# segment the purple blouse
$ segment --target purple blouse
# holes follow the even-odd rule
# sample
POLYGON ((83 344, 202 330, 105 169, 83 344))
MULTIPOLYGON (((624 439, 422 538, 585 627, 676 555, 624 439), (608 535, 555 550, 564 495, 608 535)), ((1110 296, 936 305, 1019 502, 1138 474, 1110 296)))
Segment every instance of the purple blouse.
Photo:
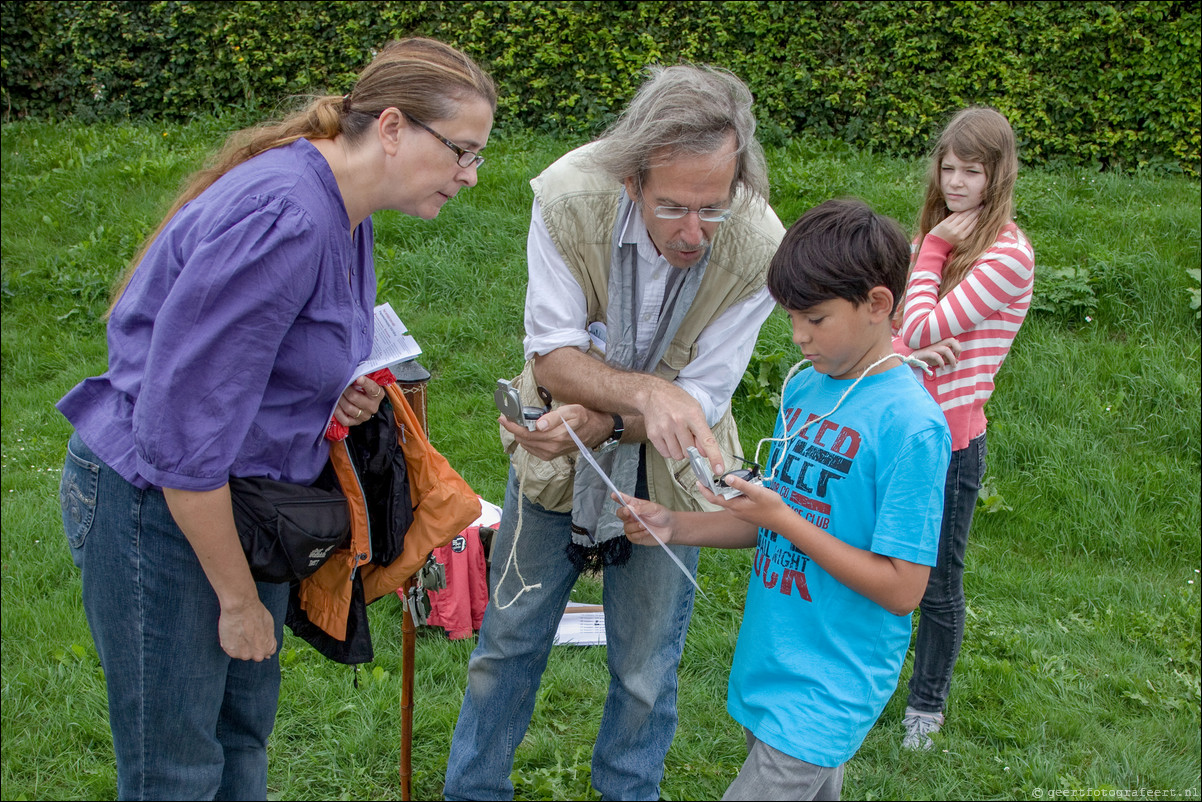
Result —
POLYGON ((354 378, 354 367, 370 354, 376 285, 372 255, 373 235, 370 217, 350 235, 348 217, 334 175, 322 154, 305 139, 291 145, 270 150, 234 168, 176 214, 150 248, 114 310, 108 325, 109 370, 80 383, 56 404, 91 449, 108 465, 134 485, 201 491, 217 489, 232 476, 261 476, 301 483, 313 482, 328 459, 325 428, 340 394, 354 378))

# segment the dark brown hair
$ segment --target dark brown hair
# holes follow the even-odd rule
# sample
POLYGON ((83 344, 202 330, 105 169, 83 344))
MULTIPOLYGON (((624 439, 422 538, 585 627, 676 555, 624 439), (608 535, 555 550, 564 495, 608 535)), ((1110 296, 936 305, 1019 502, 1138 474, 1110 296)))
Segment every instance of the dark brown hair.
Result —
POLYGON ((774 299, 785 309, 797 311, 808 309, 827 300, 839 298, 858 304, 868 301, 869 293, 874 287, 882 286, 892 291, 895 308, 904 291, 909 259, 909 246, 902 227, 893 219, 876 213, 863 201, 853 198, 831 200, 809 210, 789 228, 771 261, 767 276, 767 286, 774 299))

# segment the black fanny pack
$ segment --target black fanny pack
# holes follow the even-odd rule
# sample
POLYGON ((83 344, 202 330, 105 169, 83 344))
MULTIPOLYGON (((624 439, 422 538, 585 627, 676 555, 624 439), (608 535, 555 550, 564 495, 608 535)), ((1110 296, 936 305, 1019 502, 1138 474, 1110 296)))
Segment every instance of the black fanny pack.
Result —
POLYGON ((253 577, 258 581, 280 583, 300 580, 314 573, 349 536, 350 522, 347 501, 331 471, 327 470, 312 487, 259 477, 249 478, 231 477, 229 482, 235 522, 253 577))

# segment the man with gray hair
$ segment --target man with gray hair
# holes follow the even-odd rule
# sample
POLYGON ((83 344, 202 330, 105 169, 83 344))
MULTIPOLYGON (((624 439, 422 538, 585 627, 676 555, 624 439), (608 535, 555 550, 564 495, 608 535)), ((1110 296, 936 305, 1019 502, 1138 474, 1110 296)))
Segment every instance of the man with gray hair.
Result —
MULTIPOLYGON (((666 754, 676 729, 677 670, 693 605, 693 581, 663 548, 632 548, 604 481, 580 454, 573 432, 621 491, 680 510, 712 509, 697 490, 686 450, 696 446, 717 474, 742 454, 729 405, 773 302, 765 288, 765 270, 785 231, 768 203, 768 182, 747 86, 726 70, 689 66, 657 68, 603 138, 564 155, 531 182, 535 198, 528 241, 525 370, 511 382, 526 406, 552 405, 531 429, 500 416, 501 437, 512 460, 502 519, 493 547, 492 595, 468 669, 468 683, 450 751, 444 793, 447 799, 510 799, 514 751, 526 732, 559 619, 581 572, 601 570, 610 686, 593 754, 592 785, 606 799, 658 799, 666 754)), ((672 546, 670 551, 695 575, 698 548, 672 546)))

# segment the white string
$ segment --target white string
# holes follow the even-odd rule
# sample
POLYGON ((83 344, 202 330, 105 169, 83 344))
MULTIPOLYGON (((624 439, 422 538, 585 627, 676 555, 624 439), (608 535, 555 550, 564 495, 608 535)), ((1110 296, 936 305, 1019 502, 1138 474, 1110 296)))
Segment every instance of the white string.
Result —
POLYGON ((793 438, 799 436, 812 424, 825 419, 833 415, 855 387, 875 368, 891 358, 897 358, 903 363, 922 369, 929 376, 932 372, 931 368, 923 361, 912 356, 904 356, 893 352, 871 363, 852 384, 847 388, 834 406, 825 414, 808 420, 794 432, 788 432, 784 417, 784 405, 785 389, 792 378, 810 360, 803 359, 791 367, 782 384, 781 397, 781 405, 778 413, 781 420, 781 426, 785 436, 763 438, 757 444, 755 460, 758 465, 760 450, 764 442, 779 442, 783 444, 775 464, 770 465, 764 480, 769 481, 774 479, 776 469, 784 458, 788 441, 793 438))
POLYGON ((524 484, 529 463, 529 458, 523 464, 519 478, 518 509, 518 518, 513 536, 510 553, 501 576, 496 586, 498 596, 511 565, 512 565, 522 586, 509 602, 496 605, 500 609, 506 609, 515 603, 520 596, 528 590, 541 589, 542 582, 533 585, 527 584, 520 571, 516 557, 516 551, 522 526, 524 499, 524 484))
POLYGON ((598 474, 606 484, 614 493, 619 503, 627 509, 652 536, 665 552, 700 593, 705 596, 691 573, 655 532, 623 498, 621 493, 591 455, 590 451, 581 441, 567 421, 563 419, 563 424, 585 460, 598 474))

